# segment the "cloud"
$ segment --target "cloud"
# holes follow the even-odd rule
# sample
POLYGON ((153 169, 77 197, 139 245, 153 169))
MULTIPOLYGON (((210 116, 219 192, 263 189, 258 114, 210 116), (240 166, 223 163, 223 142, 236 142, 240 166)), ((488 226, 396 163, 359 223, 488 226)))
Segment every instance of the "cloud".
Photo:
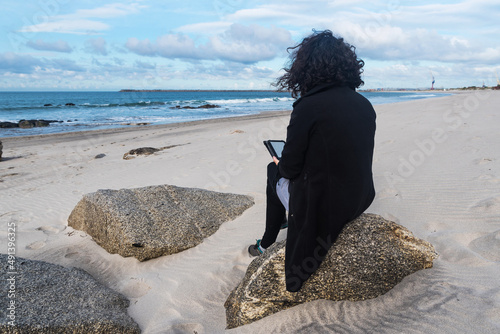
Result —
POLYGON ((232 24, 229 28, 221 34, 209 37, 209 41, 201 45, 196 45, 193 39, 188 36, 181 33, 164 35, 159 37, 154 43, 147 39, 141 41, 136 38, 129 38, 125 46, 130 51, 140 55, 151 56, 161 56, 167 58, 200 59, 211 60, 228 60, 243 63, 254 63, 260 61, 273 59, 291 45, 291 36, 289 32, 283 28, 273 27, 267 28, 256 25, 245 26, 240 24, 232 24))
POLYGON ((494 70, 490 67, 484 67, 464 66, 458 64, 432 64, 428 65, 408 64, 389 64, 375 68, 366 68, 364 74, 364 81, 371 87, 397 87, 402 88, 406 87, 423 88, 430 88, 433 75, 435 79, 435 87, 450 87, 452 88, 475 85, 480 87, 484 81, 486 85, 495 85, 496 82, 494 70))
POLYGON ((293 2, 287 5, 282 1, 275 1, 249 8, 238 10, 226 16, 226 20, 238 22, 271 22, 282 27, 290 27, 295 37, 304 37, 303 33, 309 34, 312 28, 321 29, 329 29, 357 47, 359 52, 372 59, 381 60, 420 60, 475 63, 482 62, 492 64, 500 62, 497 52, 497 43, 491 45, 495 32, 490 28, 497 25, 498 15, 485 15, 485 13, 497 13, 500 8, 498 1, 488 0, 466 0, 451 4, 420 3, 408 4, 401 2, 337 1, 326 4, 320 0, 311 0, 307 2, 293 2), (311 8, 322 8, 322 10, 311 10, 311 8))
POLYGON ((223 21, 219 21, 215 22, 205 22, 185 25, 175 29, 175 31, 185 33, 192 33, 203 34, 208 31, 213 34, 216 33, 222 33, 229 28, 232 24, 231 22, 223 21))
POLYGON ((39 40, 33 41, 31 40, 26 43, 26 46, 37 50, 48 51, 62 52, 69 53, 73 51, 66 41, 59 40, 55 42, 47 42, 40 39, 39 40))
POLYGON ((27 55, 19 55, 12 52, 8 52, 4 53, 0 53, 0 72, 22 73, 26 74, 34 72, 35 67, 42 65, 42 61, 38 60, 31 56, 27 55))
POLYGON ((26 26, 22 27, 19 31, 29 33, 47 32, 60 33, 75 34, 79 35, 94 34, 100 31, 108 30, 110 27, 109 25, 101 22, 83 19, 78 19, 74 20, 70 19, 59 19, 55 21, 42 23, 30 26, 26 26))
POLYGON ((66 71, 80 72, 84 72, 87 70, 86 69, 76 63, 75 61, 67 59, 54 59, 46 61, 43 67, 47 69, 66 71))
POLYGON ((108 54, 107 47, 107 42, 101 37, 94 39, 88 39, 85 43, 85 50, 90 53, 99 55, 103 55, 105 56, 108 54))
POLYGON ((78 17, 107 18, 111 18, 125 16, 138 13, 140 9, 146 7, 140 5, 136 3, 128 4, 117 3, 108 4, 98 8, 90 9, 82 9, 75 12, 72 16, 78 17))
POLYGON ((45 22, 24 26, 19 29, 19 32, 31 33, 44 32, 75 34, 95 34, 110 29, 109 25, 100 21, 92 19, 105 19, 124 16, 132 14, 138 13, 140 8, 144 7, 137 4, 126 4, 114 3, 91 9, 84 9, 78 10, 74 13, 63 15, 43 16, 42 19, 45 22))
POLYGON ((292 44, 291 35, 286 29, 276 27, 266 28, 256 25, 246 26, 239 24, 233 24, 227 31, 220 35, 212 37, 206 48, 214 53, 217 58, 245 63, 254 63, 263 60, 270 60, 281 54, 292 44))
POLYGON ((202 58, 192 39, 186 35, 180 33, 176 34, 171 34, 160 36, 154 43, 147 39, 141 41, 136 38, 129 38, 126 43, 125 46, 128 50, 139 55, 148 56, 161 56, 167 58, 180 58, 195 59, 202 58))
POLYGON ((54 59, 48 60, 44 58, 37 59, 29 55, 21 55, 10 52, 0 53, 0 73, 4 73, 11 72, 9 73, 30 74, 35 72, 46 71, 50 72, 55 71, 64 71, 85 72, 85 69, 72 60, 64 59, 54 59))
POLYGON ((11 52, 7 52, 5 53, 0 53, 0 73, 7 73, 30 74, 37 72, 71 71, 74 72, 86 72, 85 68, 79 65, 75 61, 68 59, 48 59, 42 58, 38 59, 28 55, 22 55, 11 52))
POLYGON ((240 80, 265 79, 271 82, 276 78, 276 71, 270 68, 244 64, 231 62, 224 62, 226 63, 209 64, 211 65, 201 64, 195 64, 182 75, 185 77, 192 76, 192 79, 196 79, 217 80, 231 78, 236 78, 240 80))
POLYGON ((155 64, 151 64, 146 62, 142 62, 138 60, 136 60, 135 65, 137 68, 149 70, 156 69, 156 65, 155 64))
POLYGON ((495 47, 481 48, 466 39, 453 36, 444 36, 435 31, 424 29, 405 30, 399 27, 390 26, 386 25, 382 26, 364 26, 355 23, 343 22, 341 34, 350 43, 356 46, 358 55, 375 60, 397 60, 406 61, 413 60, 426 61, 453 62, 483 63, 494 64, 500 62, 500 47, 495 47))

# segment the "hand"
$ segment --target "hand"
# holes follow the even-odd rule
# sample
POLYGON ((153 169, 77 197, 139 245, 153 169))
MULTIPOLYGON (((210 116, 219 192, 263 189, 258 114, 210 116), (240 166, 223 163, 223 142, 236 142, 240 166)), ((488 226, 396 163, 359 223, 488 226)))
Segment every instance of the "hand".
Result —
POLYGON ((273 156, 273 161, 274 161, 277 166, 279 162, 279 159, 277 157, 273 156))

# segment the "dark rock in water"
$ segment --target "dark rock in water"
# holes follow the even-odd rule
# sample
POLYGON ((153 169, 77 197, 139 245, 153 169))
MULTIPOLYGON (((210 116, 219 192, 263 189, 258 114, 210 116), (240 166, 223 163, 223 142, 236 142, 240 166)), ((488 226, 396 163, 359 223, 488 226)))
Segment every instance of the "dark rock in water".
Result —
POLYGON ((205 104, 200 106, 195 107, 189 106, 184 106, 182 107, 178 105, 174 107, 171 107, 171 109, 204 109, 217 108, 221 107, 219 105, 209 104, 205 104))
POLYGON ((65 106, 75 106, 75 104, 73 103, 66 103, 65 106))
POLYGON ((45 120, 36 120, 35 123, 35 127, 45 127, 50 125, 51 124, 47 121, 45 120))
POLYGON ((52 123, 58 122, 60 123, 63 121, 55 120, 46 120, 42 119, 38 120, 27 120, 23 119, 18 122, 19 123, 5 122, 0 122, 0 128, 16 128, 18 127, 23 128, 44 127, 49 126, 51 122, 52 123))
POLYGON ((134 256, 140 261, 176 253, 198 245, 207 237, 216 232, 221 224, 237 217, 254 204, 253 200, 250 196, 216 192, 193 188, 183 188, 170 185, 161 185, 132 189, 110 190, 99 190, 94 193, 86 194, 73 210, 68 219, 68 225, 76 229, 85 231, 102 247, 110 253, 117 253, 125 257, 134 256))
POLYGON ((33 128, 35 125, 34 121, 26 120, 20 120, 18 124, 19 127, 24 129, 29 128, 33 128))
POLYGON ((0 128, 15 128, 19 127, 18 123, 8 122, 0 122, 0 128))
MULTIPOLYGON (((373 214, 365 214, 346 225, 320 266, 296 294, 286 291, 284 265, 286 240, 273 244, 260 256, 251 262, 242 281, 231 293, 225 303, 227 327, 232 328, 244 325, 293 306, 318 299, 337 301, 342 300, 356 301, 370 299, 382 295, 390 290, 405 277, 421 269, 431 268, 437 255, 432 244, 414 237, 412 233, 404 227, 373 214)), ((317 260, 311 257, 299 270, 306 271, 317 266, 317 260)))
POLYGON ((23 128, 44 127, 49 126, 50 122, 55 122, 57 121, 38 120, 20 120, 18 124, 19 128, 23 128))
POLYGON ((141 332, 139 327, 126 312, 130 302, 121 295, 97 282, 92 276, 82 270, 74 268, 67 268, 50 263, 19 258, 11 259, 8 255, 0 254, 0 260, 3 268, 0 272, 0 278, 4 285, 0 292, 0 303, 3 308, 0 320, 0 333, 9 333, 128 333, 133 334, 141 332))
POLYGON ((206 109, 217 108, 221 107, 219 105, 209 104, 206 104, 196 107, 200 109, 206 109))
POLYGON ((53 106, 52 104, 44 104, 44 107, 48 107, 53 106))

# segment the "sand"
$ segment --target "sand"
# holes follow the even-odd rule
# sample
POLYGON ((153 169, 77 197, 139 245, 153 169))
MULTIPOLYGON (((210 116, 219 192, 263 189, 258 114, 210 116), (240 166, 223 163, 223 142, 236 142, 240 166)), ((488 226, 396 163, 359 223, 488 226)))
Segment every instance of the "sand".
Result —
MULTIPOLYGON (((11 138, 2 138, 4 154, 0 166, 0 224, 1 252, 7 253, 7 224, 16 224, 16 256, 83 268, 104 284, 123 294, 131 301, 129 313, 145 333, 465 333, 499 333, 500 329, 500 146, 498 127, 500 120, 500 91, 480 91, 422 100, 376 106, 378 117, 373 170, 377 195, 368 212, 379 214, 405 226, 417 236, 432 243, 440 255, 433 268, 412 274, 386 294, 375 299, 358 302, 315 301, 283 311, 246 326, 226 331, 224 303, 229 293, 241 280, 250 261, 246 248, 263 234, 265 213, 265 170, 270 158, 261 140, 285 138, 289 113, 268 113, 255 116, 163 126, 153 126, 69 134, 11 138), (131 188, 160 184, 202 188, 254 196, 256 204, 235 220, 222 225, 219 231, 194 248, 180 253, 143 262, 108 253, 94 243, 89 235, 67 226, 67 217, 83 195, 101 189, 131 188), (179 145, 150 155, 128 160, 121 159, 128 150, 146 146, 161 147, 179 145)), ((286 238, 282 231, 278 239, 286 238)))

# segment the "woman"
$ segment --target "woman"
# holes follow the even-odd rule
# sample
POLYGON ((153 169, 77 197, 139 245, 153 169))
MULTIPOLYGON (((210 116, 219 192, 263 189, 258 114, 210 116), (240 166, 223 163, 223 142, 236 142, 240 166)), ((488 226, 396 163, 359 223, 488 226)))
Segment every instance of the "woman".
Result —
POLYGON ((288 212, 288 225, 285 262, 286 288, 292 292, 298 291, 307 278, 316 270, 344 226, 365 211, 373 201, 375 194, 372 176, 372 162, 376 113, 369 101, 354 90, 363 84, 361 75, 364 62, 357 58, 354 47, 333 36, 330 30, 313 33, 292 49, 291 64, 284 75, 278 79, 276 84, 280 90, 287 90, 296 98, 287 131, 287 136, 281 159, 274 158, 274 162, 268 166, 268 176, 266 222, 266 230, 262 239, 249 247, 250 254, 255 256, 261 253, 274 242, 288 212))

